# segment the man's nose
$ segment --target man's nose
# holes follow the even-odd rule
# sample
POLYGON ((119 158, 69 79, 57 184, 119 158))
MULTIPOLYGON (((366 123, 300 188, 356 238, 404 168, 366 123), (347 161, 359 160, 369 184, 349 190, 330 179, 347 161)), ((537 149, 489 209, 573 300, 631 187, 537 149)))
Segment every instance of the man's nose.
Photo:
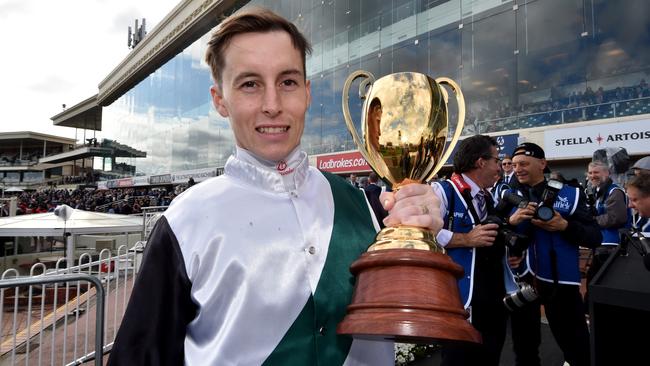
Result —
POLYGON ((266 88, 265 90, 262 108, 262 112, 266 115, 270 117, 274 117, 281 113, 281 107, 280 94, 275 88, 271 87, 272 88, 266 88))

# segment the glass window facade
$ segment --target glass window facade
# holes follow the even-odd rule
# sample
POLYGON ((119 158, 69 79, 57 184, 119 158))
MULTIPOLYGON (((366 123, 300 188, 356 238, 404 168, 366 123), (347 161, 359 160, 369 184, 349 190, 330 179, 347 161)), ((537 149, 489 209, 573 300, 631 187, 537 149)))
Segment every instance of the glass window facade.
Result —
MULTIPOLYGON (((364 69, 379 77, 393 72, 410 71, 426 73, 433 77, 446 76, 459 82, 465 95, 468 111, 464 135, 504 131, 607 118, 650 113, 650 7, 646 0, 535 0, 531 1, 473 0, 281 0, 258 0, 251 3, 271 8, 296 23, 313 43, 313 53, 307 58, 307 73, 312 85, 312 103, 308 112, 302 145, 305 150, 314 154, 354 149, 341 112, 342 85, 353 70, 364 69)), ((228 121, 214 111, 208 91, 211 83, 208 67, 202 59, 209 37, 207 33, 104 110, 102 136, 147 152, 147 158, 136 159, 137 174, 156 174, 197 168, 222 166, 235 147, 228 121)), ((359 120, 361 101, 352 97, 350 106, 355 120, 359 120)))

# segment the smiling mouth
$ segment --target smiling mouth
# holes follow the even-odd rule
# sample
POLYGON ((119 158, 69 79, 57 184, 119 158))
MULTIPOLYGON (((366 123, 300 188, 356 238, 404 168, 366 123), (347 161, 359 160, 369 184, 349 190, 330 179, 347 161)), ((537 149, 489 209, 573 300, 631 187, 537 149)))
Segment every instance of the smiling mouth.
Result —
POLYGON ((290 126, 285 126, 283 127, 258 127, 257 126, 256 131, 261 133, 264 134, 278 134, 283 133, 288 131, 289 127, 290 126))

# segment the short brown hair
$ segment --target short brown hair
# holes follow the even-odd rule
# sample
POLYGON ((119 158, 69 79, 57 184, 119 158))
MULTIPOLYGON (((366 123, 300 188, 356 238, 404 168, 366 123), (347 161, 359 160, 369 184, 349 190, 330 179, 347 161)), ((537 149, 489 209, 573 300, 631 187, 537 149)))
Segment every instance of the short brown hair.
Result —
POLYGON ((632 177, 628 182, 626 186, 627 188, 631 187, 635 187, 641 194, 641 196, 645 197, 650 196, 650 174, 643 174, 636 176, 632 177))
POLYGON ((303 35, 294 24, 277 14, 267 9, 259 7, 247 7, 230 16, 221 22, 217 29, 211 36, 206 53, 205 58, 206 63, 210 66, 212 76, 215 82, 220 85, 222 81, 221 74, 225 66, 224 52, 232 39, 239 34, 252 33, 263 33, 275 31, 284 31, 288 33, 292 41, 293 46, 301 53, 303 65, 303 73, 306 73, 306 54, 311 54, 311 46, 303 35))

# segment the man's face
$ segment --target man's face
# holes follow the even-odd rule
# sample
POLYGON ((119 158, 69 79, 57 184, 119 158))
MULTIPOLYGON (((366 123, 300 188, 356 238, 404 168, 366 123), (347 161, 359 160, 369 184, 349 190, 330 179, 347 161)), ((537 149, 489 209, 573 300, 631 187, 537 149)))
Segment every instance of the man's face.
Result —
POLYGON ((381 134, 381 123, 382 109, 381 105, 374 105, 369 112, 368 129, 368 140, 371 146, 378 152, 380 148, 379 141, 381 134))
POLYGON ((518 155, 513 157, 513 168, 518 181, 523 184, 531 185, 531 186, 543 181, 544 177, 543 172, 547 162, 543 159, 540 159, 524 155, 518 155))
POLYGON ((512 159, 508 158, 504 158, 502 161, 502 167, 504 174, 508 174, 509 176, 513 170, 512 159))
POLYGON ((588 167, 588 179, 593 187, 598 187, 608 179, 609 175, 608 170, 602 167, 598 166, 588 167))
POLYGON ((482 188, 488 188, 492 186, 497 181, 499 177, 501 172, 501 168, 496 147, 492 146, 490 150, 490 157, 480 158, 477 165, 480 170, 480 182, 475 182, 482 188))
POLYGON ((639 215, 646 218, 650 218, 650 195, 644 197, 641 193, 636 187, 631 186, 627 188, 627 192, 629 200, 629 207, 636 209, 639 213, 639 215))
POLYGON ((293 45, 289 35, 281 30, 262 33, 246 33, 235 36, 224 51, 225 64, 222 73, 222 86, 215 85, 211 87, 211 93, 215 107, 221 116, 229 118, 238 146, 251 152, 258 157, 273 161, 282 160, 299 145, 304 127, 305 114, 311 100, 310 93, 310 84, 305 78, 301 54, 293 45))

